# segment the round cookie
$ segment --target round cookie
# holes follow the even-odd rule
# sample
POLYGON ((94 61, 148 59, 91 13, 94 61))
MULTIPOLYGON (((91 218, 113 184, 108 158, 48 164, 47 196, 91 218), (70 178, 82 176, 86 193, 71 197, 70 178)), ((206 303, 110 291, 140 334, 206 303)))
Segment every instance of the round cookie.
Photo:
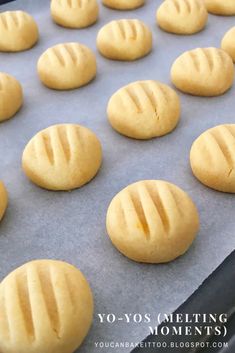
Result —
POLYGON ((205 0, 205 2, 208 12, 209 12, 216 15, 227 15, 227 16, 231 15, 235 15, 235 1, 233 0, 205 0))
POLYGON ((64 262, 52 260, 36 260, 25 264, 12 272, 0 283, 0 351, 6 353, 72 353, 81 345, 89 330, 92 322, 93 314, 93 298, 91 290, 87 281, 81 272, 73 266, 64 262))
POLYGON ((223 38, 221 45, 222 49, 226 51, 231 57, 234 63, 235 61, 235 27, 232 27, 225 35, 223 38))
POLYGON ((219 191, 231 193, 235 193, 235 124, 227 124, 223 125, 220 125, 210 129, 201 134, 193 143, 190 154, 190 162, 193 173, 197 179, 205 185, 219 191))
POLYGON ((59 44, 46 50, 40 57, 38 61, 37 68, 39 77, 43 84, 50 88, 60 90, 67 90, 77 88, 87 84, 96 76, 96 58, 92 51, 84 45, 77 43, 67 43, 63 44, 59 44))
POLYGON ((175 91, 168 86, 157 81, 147 80, 149 81, 138 81, 130 84, 120 89, 110 98, 107 109, 107 113, 109 121, 113 128, 120 133, 126 136, 138 139, 148 139, 164 135, 172 131, 176 126, 180 117, 180 101, 178 96, 175 91))
POLYGON ((125 188, 116 195, 111 202, 108 209, 106 221, 107 231, 113 244, 122 254, 135 261, 149 263, 163 263, 171 261, 185 253, 192 243, 199 229, 199 218, 197 210, 194 204, 188 195, 181 189, 173 184, 159 180, 143 180, 130 185, 125 188))
POLYGON ((123 0, 102 0, 102 2, 104 5, 113 9, 122 10, 131 10, 135 9, 144 5, 145 1, 146 0, 127 0, 129 1, 123 0))
POLYGON ((38 40, 39 34, 37 25, 32 16, 25 12, 21 11, 8 11, 0 13, 0 51, 7 52, 14 52, 23 51, 29 49, 35 45, 38 40))
POLYGON ((157 22, 161 29, 165 31, 177 34, 193 34, 198 32, 202 30, 206 25, 208 17, 208 13, 203 0, 165 0, 158 9, 156 14, 157 22))
POLYGON ((0 221, 1 221, 5 213, 7 207, 8 201, 8 196, 7 191, 5 187, 3 182, 1 180, 0 183, 0 221))
POLYGON ((124 61, 132 61, 147 55, 152 49, 152 34, 150 30, 142 21, 135 19, 123 19, 121 20, 115 20, 110 22, 103 27, 99 32, 97 38, 97 47, 101 54, 109 59, 124 61))
POLYGON ((8 74, 1 72, 0 73, 0 121, 3 121, 8 119, 15 115, 22 105, 23 101, 23 93, 22 88, 19 82, 12 76, 8 74))
POLYGON ((77 188, 89 182, 97 173, 100 167, 102 159, 102 150, 100 142, 94 133, 88 129, 82 126, 73 124, 59 124, 47 128, 39 132, 29 141, 24 150, 22 158, 22 165, 25 173, 31 181, 43 188, 51 190, 69 190, 77 188))
POLYGON ((56 23, 64 27, 71 28, 84 28, 89 26, 93 24, 97 21, 99 13, 99 8, 97 0, 51 0, 51 15, 55 23, 56 23))
POLYGON ((228 54, 223 50, 215 48, 198 48, 193 50, 185 52, 174 61, 171 70, 171 79, 175 86, 180 90, 186 93, 199 96, 216 96, 221 95, 227 91, 232 86, 234 78, 234 66, 232 60, 228 54))

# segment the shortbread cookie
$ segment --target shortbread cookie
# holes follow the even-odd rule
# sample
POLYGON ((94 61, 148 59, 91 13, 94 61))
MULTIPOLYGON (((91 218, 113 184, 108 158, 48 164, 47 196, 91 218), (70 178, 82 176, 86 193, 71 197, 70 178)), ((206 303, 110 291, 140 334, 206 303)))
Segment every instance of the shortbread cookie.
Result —
POLYGON ((134 19, 125 19, 121 20, 115 20, 110 22, 101 29, 98 34, 97 39, 97 46, 101 54, 109 59, 125 61, 132 61, 147 55, 151 51, 152 47, 152 35, 150 30, 142 21, 134 19))
POLYGON ((145 0, 108 0, 102 0, 103 4, 108 7, 119 10, 130 10, 135 9, 144 5, 145 1, 145 0))
POLYGON ((223 50, 215 48, 197 48, 197 49, 185 52, 177 58, 172 67, 171 74, 172 81, 177 88, 186 93, 199 96, 217 96, 224 93, 232 86, 234 78, 234 66, 232 60, 228 54, 223 50))
POLYGON ((15 115, 22 105, 23 101, 23 93, 22 88, 19 82, 12 76, 8 74, 1 72, 0 73, 0 121, 3 121, 8 119, 15 115))
POLYGON ((193 241, 199 229, 199 218, 197 210, 194 204, 188 195, 178 187, 165 181, 155 180, 143 180, 128 186, 116 195, 111 202, 108 209, 106 221, 107 231, 112 242, 122 254, 133 260, 140 262, 153 263, 162 263, 170 261, 185 253, 193 241))
POLYGON ((51 14, 54 21, 58 24, 64 27, 73 28, 82 28, 90 26, 96 22, 99 14, 99 9, 98 5, 97 0, 51 0, 51 14))
POLYGON ((235 61, 235 27, 233 27, 226 33, 222 41, 221 45, 222 49, 226 51, 231 57, 234 63, 235 61))
POLYGON ((120 89, 113 95, 109 101, 107 111, 109 121, 113 128, 123 135, 138 139, 147 139, 164 135, 172 131, 178 123, 180 115, 180 101, 178 96, 173 89, 166 85, 156 81, 138 81, 130 84, 120 89))
POLYGON ((24 149, 22 160, 22 165, 25 173, 31 181, 40 186, 50 190, 70 190, 81 186, 89 182, 96 174, 100 167, 102 159, 102 150, 100 142, 94 133, 88 129, 82 126, 73 124, 58 124, 50 127, 37 133, 29 142, 24 149))
POLYGON ((92 323, 93 315, 93 297, 89 284, 81 272, 73 266, 65 262, 50 260, 36 260, 25 264, 12 272, 0 283, 0 352, 5 353, 72 353, 79 347, 86 336, 92 323))
POLYGON ((7 191, 2 181, 0 181, 0 222, 3 217, 5 213, 7 207, 8 201, 8 196, 7 191))
POLYGON ((235 124, 228 124, 226 125, 220 125, 206 131, 196 139, 192 146, 190 154, 190 160, 193 173, 196 177, 196 178, 209 187, 221 191, 231 193, 235 193, 235 124))
POLYGON ((233 0, 204 0, 208 11, 209 12, 213 14, 220 15, 235 15, 235 1, 233 0))
POLYGON ((96 58, 92 51, 84 45, 77 43, 67 43, 63 44, 59 44, 46 50, 39 59, 37 67, 40 80, 48 87, 53 89, 62 90, 74 89, 87 84, 96 76, 96 58))
POLYGON ((202 30, 206 25, 208 17, 208 13, 203 0, 165 0, 160 6, 156 13, 157 21, 158 25, 164 30, 168 32, 179 34, 193 34, 198 32, 202 30))
POLYGON ((37 41, 39 36, 38 29, 37 25, 33 18, 28 13, 21 11, 8 11, 0 13, 0 51, 9 52, 16 52, 26 50, 34 46, 37 41))

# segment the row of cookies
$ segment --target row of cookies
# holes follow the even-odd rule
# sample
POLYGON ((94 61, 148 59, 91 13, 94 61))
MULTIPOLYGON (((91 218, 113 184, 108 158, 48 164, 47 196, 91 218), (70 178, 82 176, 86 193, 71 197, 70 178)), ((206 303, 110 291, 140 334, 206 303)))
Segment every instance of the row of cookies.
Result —
MULTIPOLYGON (((1 32, 0 41, 0 51, 13 52, 25 50, 29 49, 35 45, 38 40, 39 36, 38 26, 32 16, 25 12, 21 11, 7 11, 0 14, 0 28, 1 32)), ((96 0, 92 0, 87 2, 75 1, 71 2, 66 0, 63 1, 53 0, 51 2, 51 11, 52 17, 56 23, 67 27, 78 28, 89 26, 97 20, 98 14, 98 4, 96 0)))
MULTIPOLYGON (((24 150, 22 158, 22 164, 25 174, 36 184, 44 188, 51 190, 69 190, 77 188, 89 182, 97 173, 101 165, 102 157, 102 149, 99 141, 95 134, 83 126, 70 124, 61 124, 52 126, 39 132, 29 141, 24 150)), ((235 193, 235 160, 234 156, 235 150, 235 124, 225 124, 210 129, 205 132, 193 143, 190 154, 191 167, 194 174, 202 183, 214 189, 221 191, 235 193)), ((155 118, 154 109, 159 111, 160 129, 165 130, 175 126, 175 120, 170 118, 176 108, 177 115, 179 111, 178 99, 175 94, 171 92, 172 96, 168 96, 168 101, 162 101, 159 108, 158 103, 147 100, 144 92, 142 95, 142 110, 140 119, 148 116, 146 123, 145 119, 136 126, 132 125, 139 136, 142 132, 142 126, 147 125, 146 129, 147 133, 152 133, 151 118, 155 118), (165 116, 169 117, 165 123, 164 119, 165 116), (167 115, 168 111, 171 115, 167 115)), ((152 85, 157 93, 165 85, 152 81, 144 81, 145 85, 152 85)), ((137 116, 138 113, 136 105, 132 111, 132 117, 135 121, 133 115, 137 116)), ((129 120, 131 126, 131 118, 129 120)))
MULTIPOLYGON (((171 73, 172 81, 177 88, 184 92, 201 96, 215 96, 225 93, 232 85, 234 77, 234 73, 233 60, 235 60, 235 42, 234 38, 235 28, 232 28, 226 35, 221 43, 224 50, 213 48, 198 48, 184 53, 176 59, 172 66, 171 73)), ((49 88, 60 90, 74 89, 83 86, 95 78, 97 68, 95 54, 87 47, 79 43, 66 43, 59 44, 46 50, 41 56, 38 61, 38 73, 41 81, 49 88)), ((0 110, 0 121, 6 120, 13 116, 19 109, 23 102, 22 89, 18 81, 9 75, 1 73, 2 98, 3 104, 0 110), (13 105, 9 105, 9 98, 12 93, 15 97, 15 101, 13 105)), ((125 46, 119 47, 117 42, 112 44, 112 48, 116 47, 117 51, 110 50, 111 55, 123 59, 128 57, 133 59, 137 52, 140 54, 146 53, 145 49, 140 49, 138 41, 131 47, 127 39, 125 46), (133 48, 127 52, 124 47, 128 47, 133 48)), ((143 38, 142 38, 144 45, 147 45, 143 38)), ((107 41, 105 46, 107 55, 107 41)))
MULTIPOLYGON (((221 15, 228 16, 235 15, 235 5, 233 0, 201 0, 201 1, 206 7, 207 11, 213 14, 217 15, 221 15)), ((123 10, 130 10, 144 5, 145 4, 145 0, 129 0, 128 2, 124 0, 102 0, 103 4, 114 9, 123 10)), ((194 6, 195 0, 165 0, 164 2, 174 3, 176 8, 177 7, 184 6, 185 3, 188 8, 191 6, 194 6), (188 1, 187 3, 185 2, 188 1)))
MULTIPOLYGON (((234 77, 234 72, 233 61, 235 58, 235 43, 234 36, 235 30, 233 27, 225 36, 222 42, 223 50, 215 48, 200 48, 186 52, 179 56, 172 65, 171 74, 172 81, 177 88, 184 92, 201 96, 215 96, 225 93, 232 85, 234 77)), ((37 67, 40 80, 48 87, 53 89, 62 90, 72 89, 80 87, 90 82, 96 75, 97 67, 95 55, 88 47, 79 43, 66 43, 59 44, 46 50, 41 56, 38 61, 37 67)), ((151 36, 145 35, 136 37, 134 43, 130 33, 128 34, 128 29, 132 28, 144 27, 138 20, 122 20, 111 23, 111 27, 115 28, 116 24, 120 27, 120 23, 125 27, 125 38, 124 42, 119 36, 115 40, 109 36, 111 29, 104 34, 101 29, 100 39, 98 39, 98 45, 103 54, 110 58, 120 60, 133 60, 144 55, 151 50, 151 36)), ((6 87, 6 93, 5 100, 7 100, 7 94, 12 90, 17 92, 16 109, 8 107, 10 111, 3 112, 0 116, 0 120, 5 120, 12 116, 19 108, 22 102, 22 92, 18 83, 9 78, 9 75, 2 76, 1 80, 4 90, 6 87)), ((6 105, 4 109, 8 110, 6 105)))
MULTIPOLYGON (((152 34, 149 28, 142 21, 134 19, 112 21, 101 28, 97 36, 97 46, 100 53, 107 58, 115 60, 136 60, 150 53, 152 49, 152 34)), ((81 63, 76 69, 86 73, 77 72, 77 82, 74 87, 78 87, 89 82, 96 75, 96 62, 93 54, 87 47, 76 44, 73 45, 68 43, 59 45, 48 49, 40 58, 38 64, 38 70, 41 80, 51 88, 60 89, 67 89, 74 88, 64 84, 65 88, 57 87, 59 83, 47 82, 52 80, 46 71, 53 71, 53 66, 59 65, 59 70, 63 71, 65 66, 72 66, 71 61, 75 72, 77 62, 81 63), (87 58, 87 66, 84 65, 85 58, 87 58), (51 65, 50 70, 46 68, 51 65)), ((37 25, 30 15, 21 11, 9 11, 0 14, 0 27, 4 35, 0 37, 0 51, 16 51, 25 50, 32 47, 37 41, 39 36, 37 25)), ((179 26, 183 26, 186 32, 190 32, 189 26, 195 25, 195 23, 201 22, 198 16, 203 14, 203 5, 201 2, 198 7, 194 4, 193 10, 189 7, 186 13, 183 11, 177 11, 178 7, 174 5, 173 9, 178 13, 168 11, 167 1, 172 0, 166 0, 162 5, 165 9, 167 16, 171 15, 167 22, 164 20, 166 27, 170 32, 170 23, 178 28, 178 33, 183 33, 179 26), (198 10, 198 14, 194 13, 198 10), (189 16, 193 16, 194 20, 189 16)), ((231 29, 225 36, 222 42, 222 47, 234 58, 235 47, 234 34, 234 29, 231 29)), ((158 12, 162 13, 161 7, 158 12)), ((52 81, 56 80, 55 77, 52 81)))
MULTIPOLYGON (((70 27, 71 26, 79 26, 79 21, 81 21, 82 15, 79 14, 76 22, 75 17, 75 12, 81 12, 86 19, 88 13, 90 13, 90 17, 98 17, 98 6, 96 0, 83 1, 85 0, 51 0, 51 11, 53 19, 61 25, 70 27), (62 12, 66 10, 66 13, 62 12)), ((227 0, 226 2, 222 0, 166 0, 164 2, 174 3, 176 7, 184 6, 184 4, 187 1, 186 7, 194 6, 194 3, 201 1, 206 8, 208 12, 218 15, 235 15, 235 5, 233 0, 227 0)), ((131 10, 135 9, 144 5, 146 1, 144 0, 102 0, 102 3, 106 6, 113 9, 120 10, 131 10)), ((91 20, 91 24, 93 23, 91 20)))
MULTIPOLYGON (((30 180, 41 187, 51 190, 71 190, 82 186, 90 181, 97 174, 102 162, 102 150, 101 143, 93 132, 83 126, 72 124, 62 124, 52 126, 39 132, 29 141, 24 150, 22 158, 22 162, 23 170, 30 180)), ((190 154, 190 160, 193 173, 202 183, 214 189, 226 192, 235 193, 235 180, 234 167, 235 163, 234 154, 235 128, 234 124, 217 126, 205 132, 193 143, 190 154)), ((147 133, 152 133, 151 119, 156 117, 154 111, 158 110, 160 125, 163 131, 170 128, 175 125, 175 118, 170 119, 176 110, 179 116, 180 107, 178 98, 174 91, 165 85, 152 81, 147 81, 143 82, 137 82, 137 86, 148 85, 158 94, 165 94, 159 106, 157 101, 150 101, 143 90, 139 96, 141 107, 141 115, 139 119, 144 118, 142 122, 137 126, 134 125, 129 117, 129 124, 134 126, 132 134, 135 128, 135 134, 141 134, 144 121, 147 126, 146 129, 147 133), (163 120, 166 115, 168 118, 166 122, 163 120), (148 116, 148 121, 145 122, 145 116, 148 116), (166 93, 162 93, 162 86, 166 93), (167 96, 167 91, 171 94, 167 96)), ((1 183, 1 196, 0 214, 2 218, 7 205, 7 193, 3 184, 1 183)), ((132 109, 132 118, 134 122, 139 112, 137 104, 127 104, 128 109, 132 109)), ((128 136, 127 130, 123 133, 128 136)))
MULTIPOLYGON (((215 96, 223 94, 232 86, 234 78, 234 67, 232 59, 224 50, 215 48, 199 48, 189 51, 187 51, 178 57, 173 64, 171 70, 171 78, 173 83, 179 90, 193 95, 204 96, 215 96)), ((64 43, 48 49, 40 58, 38 62, 38 71, 41 81, 48 87, 61 90, 77 88, 91 81, 96 76, 96 60, 94 55, 90 49, 85 46, 78 43, 64 43)), ((112 126, 119 131, 128 129, 127 125, 132 118, 132 113, 127 111, 128 108, 124 101, 129 102, 130 108, 132 103, 137 106, 141 114, 141 106, 138 107, 139 95, 145 94, 145 100, 153 100, 153 108, 154 106, 154 100, 160 101, 164 100, 164 92, 167 91, 165 96, 174 94, 167 87, 161 86, 157 94, 157 86, 152 86, 151 83, 141 84, 132 83, 118 91, 111 99, 108 108, 108 115, 112 126), (123 103, 126 106, 121 109, 117 109, 117 106, 122 107, 123 103), (124 117, 126 113, 130 113, 125 121, 124 117), (118 125, 123 126, 119 128, 118 125)), ((4 73, 0 73, 1 94, 0 121, 6 120, 15 115, 22 105, 23 101, 23 93, 21 85, 15 78, 8 74, 4 73), (14 101, 10 105, 11 97, 14 97, 14 101)), ((126 135, 135 138, 149 138, 162 135, 168 132, 175 127, 179 117, 178 110, 176 110, 173 118, 175 122, 174 126, 169 127, 169 131, 159 132, 161 121, 155 124, 156 134, 151 128, 146 137, 143 129, 143 136, 134 135, 133 136, 126 131, 126 135)), ((231 32, 228 32, 223 41, 222 46, 227 48, 232 57, 235 54, 230 44, 233 39, 234 28, 231 32)), ((135 129, 134 120, 129 129, 135 129)), ((141 121, 137 121, 136 130, 141 121)), ((150 120, 146 116, 146 121, 150 120)), ((158 112, 155 113, 157 118, 158 112)))
MULTIPOLYGON (((160 27, 165 30, 173 33, 190 34, 195 33, 203 29, 206 24, 208 16, 208 11, 214 14, 227 15, 235 15, 235 6, 232 0, 226 3, 222 0, 165 0, 157 11, 157 21, 160 27)), ((96 0, 85 1, 77 0, 51 0, 51 14, 54 21, 60 25, 69 28, 81 28, 89 26, 96 22, 99 14, 98 4, 96 0)), ((145 0, 129 0, 128 2, 124 0, 102 0, 103 4, 113 9, 122 10, 132 10, 144 5, 145 0)))

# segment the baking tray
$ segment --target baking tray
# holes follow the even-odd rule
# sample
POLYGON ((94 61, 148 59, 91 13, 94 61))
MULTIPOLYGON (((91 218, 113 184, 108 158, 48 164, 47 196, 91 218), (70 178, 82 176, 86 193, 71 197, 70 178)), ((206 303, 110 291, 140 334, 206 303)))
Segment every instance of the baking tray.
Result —
POLYGON ((111 10, 101 5, 100 20, 92 27, 81 30, 69 30, 55 25, 50 18, 49 1, 18 0, 2 6, 1 10, 23 9, 35 17, 40 29, 40 41, 32 50, 19 53, 0 53, 0 70, 14 75, 23 85, 25 101, 21 111, 12 119, 0 125, 0 140, 1 162, 0 177, 5 183, 9 192, 9 207, 0 227, 0 278, 4 276, 16 267, 29 260, 40 258, 53 258, 68 261, 81 269, 88 279, 94 292, 95 304, 94 324, 79 353, 106 352, 130 352, 130 348, 121 349, 95 348, 95 342, 138 342, 149 334, 148 324, 143 322, 138 324, 119 320, 112 324, 108 323, 100 324, 98 313, 113 313, 122 319, 125 313, 151 313, 153 320, 159 312, 171 313, 194 292, 205 278, 214 270, 235 247, 234 195, 219 193, 203 186, 192 175, 189 164, 189 150, 194 139, 206 129, 221 123, 231 123, 235 121, 235 87, 223 96, 215 98, 199 98, 180 94, 182 105, 181 122, 174 132, 164 137, 146 141, 136 141, 117 134, 109 125, 106 118, 106 107, 109 97, 120 87, 135 80, 154 79, 170 84, 170 67, 175 58, 184 51, 200 46, 219 46, 223 34, 234 25, 234 17, 222 17, 210 16, 207 28, 200 33, 192 36, 177 36, 163 32, 155 25, 155 12, 161 1, 157 0, 147 1, 146 6, 134 11, 123 12, 111 10), (106 210, 112 197, 125 186, 140 179, 164 179, 179 185, 193 198, 200 212, 201 229, 196 241, 184 256, 171 263, 162 265, 144 265, 133 262, 124 257, 111 245, 105 229, 106 210), (103 145, 104 159, 102 167, 96 178, 83 188, 69 192, 50 192, 39 188, 28 181, 21 169, 21 157, 24 146, 37 131, 55 123, 79 123, 92 129, 99 137, 103 145), (37 77, 36 68, 37 59, 44 50, 55 44, 67 41, 79 41, 87 45, 96 52, 98 64, 98 76, 92 83, 81 89, 65 92, 52 91, 43 86, 37 77), (150 55, 138 61, 129 63, 110 61, 98 55, 95 44, 97 32, 108 21, 125 17, 142 19, 152 28, 154 49, 150 55))
POLYGON ((234 280, 235 258, 235 251, 233 251, 223 262, 203 283, 173 314, 174 318, 174 322, 163 321, 158 328, 158 335, 152 334, 147 337, 142 344, 143 347, 139 346, 130 353, 134 353, 165 353, 227 353, 235 351, 235 284, 234 280), (210 333, 205 330, 208 325, 208 317, 203 323, 202 317, 197 323, 193 319, 191 324, 185 321, 177 323, 176 315, 187 315, 191 318, 194 313, 205 315, 217 315, 217 320, 209 324, 212 328, 210 333), (192 327, 192 332, 197 327, 205 327, 200 336, 195 334, 189 335, 174 335, 174 327, 185 329, 188 325, 192 327), (215 335, 216 326, 220 325, 218 318, 221 315, 227 318, 223 325, 226 329, 226 335, 215 335), (167 336, 160 330, 167 327, 170 333, 167 336), (154 344, 160 344, 159 348, 154 348, 154 344), (197 347, 196 343, 201 343, 203 347, 197 347), (174 341, 174 347, 170 346, 174 341), (207 345, 203 346, 204 341, 207 345))

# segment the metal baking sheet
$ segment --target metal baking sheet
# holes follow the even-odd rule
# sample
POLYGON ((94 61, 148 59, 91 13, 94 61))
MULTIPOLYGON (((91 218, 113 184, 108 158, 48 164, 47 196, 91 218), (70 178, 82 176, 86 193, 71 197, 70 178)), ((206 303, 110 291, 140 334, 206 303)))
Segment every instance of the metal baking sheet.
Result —
POLYGON ((95 301, 94 325, 79 352, 83 353, 104 352, 129 352, 130 348, 116 349, 96 347, 96 342, 138 342, 149 333, 149 323, 126 323, 125 319, 101 325, 98 314, 114 313, 119 318, 124 318, 124 314, 151 313, 153 326, 158 313, 169 313, 178 307, 221 262, 235 248, 235 237, 234 196, 217 192, 206 188, 193 177, 189 164, 189 150, 194 139, 203 131, 218 124, 235 122, 235 87, 223 96, 216 98, 199 98, 180 94, 182 105, 181 122, 175 131, 167 136, 149 141, 138 141, 126 138, 113 131, 106 120, 106 107, 108 99, 117 89, 130 82, 143 79, 156 79, 171 85, 169 72, 172 62, 183 51, 200 46, 219 46, 223 34, 235 24, 234 17, 224 17, 210 16, 206 29, 200 33, 192 36, 178 36, 162 32, 155 24, 155 12, 161 0, 149 0, 144 7, 134 11, 122 12, 105 8, 100 3, 100 19, 94 26, 81 30, 70 30, 55 25, 50 18, 49 0, 18 0, 1 7, 1 11, 17 9, 26 10, 34 16, 40 28, 40 42, 32 49, 25 52, 8 54, 0 53, 0 70, 14 75, 23 85, 25 101, 22 109, 14 118, 0 125, 0 142, 1 160, 0 177, 6 184, 10 197, 8 210, 0 226, 0 273, 1 279, 16 267, 29 260, 41 258, 53 258, 67 261, 79 267, 87 277, 93 289, 95 301), (176 184, 188 192, 198 206, 201 220, 201 230, 191 249, 182 257, 171 263, 162 265, 144 265, 133 262, 124 257, 112 246, 106 233, 105 224, 106 211, 112 197, 125 186, 139 179, 166 179, 176 184), (102 167, 96 178, 83 188, 69 192, 50 192, 39 188, 28 181, 21 169, 21 157, 24 146, 37 131, 57 123, 79 123, 91 128, 99 137, 103 145, 104 159, 102 167), (65 41, 78 41, 87 45, 96 52, 98 64, 98 76, 92 83, 81 89, 65 92, 52 91, 43 86, 37 77, 36 64, 41 53, 50 46, 65 41), (138 61, 129 63, 110 61, 100 56, 96 48, 96 32, 109 20, 124 18, 143 19, 152 28, 154 49, 150 55, 138 61))

